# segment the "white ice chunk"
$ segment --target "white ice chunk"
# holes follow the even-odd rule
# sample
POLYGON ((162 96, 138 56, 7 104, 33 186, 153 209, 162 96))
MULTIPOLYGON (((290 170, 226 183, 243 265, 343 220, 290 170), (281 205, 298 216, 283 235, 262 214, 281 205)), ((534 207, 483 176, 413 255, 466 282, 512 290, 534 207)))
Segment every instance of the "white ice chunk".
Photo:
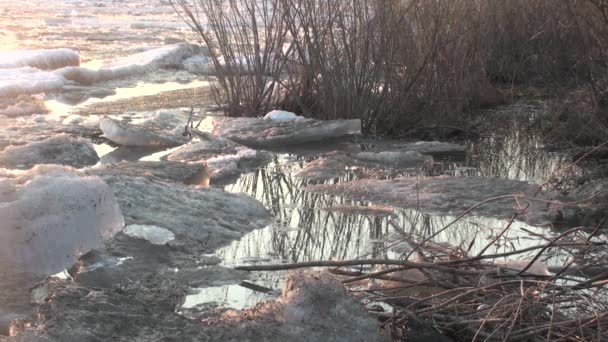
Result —
POLYGON ((100 128, 106 138, 118 144, 125 146, 176 146, 186 142, 185 137, 179 133, 180 128, 183 133, 184 122, 182 126, 172 118, 166 113, 160 112, 152 118, 145 121, 140 125, 136 125, 123 123, 105 116, 100 121, 100 128))
POLYGON ((64 85, 66 81, 63 77, 52 72, 42 71, 41 70, 29 67, 22 67, 24 68, 2 69, 0 72, 0 97, 7 97, 16 96, 20 94, 30 94, 50 92, 60 90, 64 85))
POLYGON ((297 120, 286 122, 278 122, 267 120, 252 118, 228 118, 226 119, 214 121, 213 133, 218 136, 229 139, 246 146, 255 147, 266 147, 290 145, 311 142, 321 141, 326 139, 342 137, 342 136, 361 133, 361 121, 357 119, 353 120, 331 120, 327 121, 306 119, 308 120, 297 120))
POLYGON ((223 155, 208 159, 206 162, 211 178, 216 178, 217 179, 241 173, 239 163, 248 162, 264 159, 266 155, 262 152, 247 148, 241 148, 236 154, 228 155, 223 155))
POLYGON ((153 244, 159 245, 163 245, 170 241, 174 240, 175 236, 172 232, 167 229, 161 227, 148 225, 128 225, 122 232, 132 237, 143 239, 148 241, 153 244))
POLYGON ((305 118, 301 116, 299 116, 294 113, 285 111, 277 110, 273 110, 265 115, 263 119, 278 122, 289 122, 299 120, 304 120, 305 118))
POLYGON ((6 69, 26 67, 32 67, 44 70, 52 70, 70 66, 78 66, 80 63, 80 57, 78 53, 73 50, 63 48, 61 49, 37 50, 25 50, 3 51, 0 52, 0 69, 6 69))
POLYGON ((144 74, 161 68, 178 67, 182 65, 182 61, 192 55, 193 49, 191 45, 184 43, 180 43, 150 50, 121 58, 105 66, 98 70, 89 69, 80 67, 68 67, 55 71, 65 79, 77 82, 84 85, 88 85, 103 81, 125 78, 133 75, 144 74))
POLYGON ((99 159, 94 147, 90 141, 79 137, 73 138, 66 134, 60 134, 53 137, 40 141, 33 142, 22 146, 10 146, 4 149, 0 154, 0 166, 6 168, 27 169, 38 164, 55 164, 72 166, 78 168, 91 165, 95 165, 99 159))
POLYGON ((119 206, 111 189, 98 177, 82 177, 73 169, 55 166, 53 167, 38 167, 26 172, 15 173, 14 178, 2 180, 0 199, 0 235, 0 273, 27 272, 43 275, 55 274, 72 265, 81 255, 101 246, 103 242, 122 229, 123 221, 119 206))

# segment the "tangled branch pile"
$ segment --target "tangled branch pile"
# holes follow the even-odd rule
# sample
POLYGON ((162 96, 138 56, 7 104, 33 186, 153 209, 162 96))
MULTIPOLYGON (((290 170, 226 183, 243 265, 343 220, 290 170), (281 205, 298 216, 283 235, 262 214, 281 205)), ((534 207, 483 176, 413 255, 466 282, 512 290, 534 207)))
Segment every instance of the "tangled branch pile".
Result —
POLYGON ((242 270, 266 271, 315 267, 330 267, 330 272, 346 277, 342 283, 353 285, 352 290, 367 302, 389 304, 390 310, 378 310, 371 306, 371 313, 379 317, 385 329, 396 340, 405 340, 425 323, 457 341, 599 341, 608 338, 608 286, 607 235, 599 230, 604 222, 591 231, 578 227, 564 232, 542 244, 499 253, 488 253, 498 244, 504 244, 505 233, 511 228, 512 221, 484 245, 475 247, 475 240, 466 246, 455 247, 433 241, 439 232, 426 237, 404 232, 392 223, 401 236, 398 242, 389 246, 394 249, 398 244, 406 247, 400 257, 395 259, 365 259, 238 267, 242 270), (374 285, 361 286, 368 281, 374 285))

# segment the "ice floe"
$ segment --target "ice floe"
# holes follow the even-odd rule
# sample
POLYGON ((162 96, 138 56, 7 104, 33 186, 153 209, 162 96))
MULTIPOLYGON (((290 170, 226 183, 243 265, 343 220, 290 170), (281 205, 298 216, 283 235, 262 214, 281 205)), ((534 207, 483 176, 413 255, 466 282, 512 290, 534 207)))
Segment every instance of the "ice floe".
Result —
POLYGON ((306 163, 303 170, 298 173, 297 176, 304 179, 315 181, 322 181, 342 177, 348 172, 346 162, 340 158, 334 158, 322 157, 306 163))
POLYGON ((22 68, 2 69, 0 72, 0 97, 12 97, 21 94, 30 94, 51 92, 56 91, 62 88, 66 81, 62 76, 53 72, 45 71, 29 67, 24 67, 22 68))
MULTIPOLYGON (((15 96, 21 94, 28 94, 45 93, 59 91, 73 91, 70 86, 92 85, 99 82, 121 79, 136 75, 144 74, 164 68, 178 68, 182 66, 182 61, 192 55, 196 49, 192 44, 180 43, 148 50, 118 59, 98 69, 91 69, 78 66, 78 61, 73 61, 67 58, 70 54, 67 49, 51 50, 43 50, 22 62, 15 61, 13 57, 7 57, 8 62, 3 65, 0 54, 0 67, 4 67, 0 73, 0 97, 15 96), (52 71, 45 71, 29 65, 37 65, 46 69, 57 69, 52 71), (44 64, 45 57, 47 65, 44 64)), ((108 93, 107 89, 103 94, 97 96, 101 96, 108 93)))
POLYGON ((292 144, 298 144, 323 140, 361 133, 361 124, 360 120, 336 120, 324 121, 308 119, 285 122, 276 122, 271 120, 267 120, 252 118, 228 118, 221 120, 214 121, 213 134, 226 138, 249 147, 265 147, 282 146, 292 144))
POLYGON ((537 187, 525 182, 497 178, 440 176, 424 178, 403 177, 392 180, 380 180, 368 179, 330 185, 314 185, 306 187, 307 191, 326 193, 391 205, 406 208, 412 208, 416 207, 442 213, 461 213, 483 201, 492 198, 496 198, 476 208, 473 212, 485 216, 507 217, 529 204, 525 214, 517 218, 532 224, 545 224, 557 217, 557 212, 547 201, 553 194, 542 192, 534 199, 537 187), (518 196, 517 201, 514 196, 518 196))
POLYGON ((89 85, 103 81, 125 78, 134 75, 147 73, 161 68, 178 67, 182 65, 182 61, 192 55, 194 51, 194 46, 184 43, 180 43, 149 50, 121 58, 108 64, 97 70, 78 67, 69 67, 58 70, 57 73, 67 79, 83 85, 89 85))
MULTIPOLYGON (((168 181, 190 184, 203 185, 208 177, 207 167, 201 163, 186 163, 170 161, 139 161, 135 162, 122 162, 114 164, 102 165, 98 167, 93 167, 82 170, 88 175, 103 176, 113 176, 127 175, 135 177, 139 177, 156 178, 168 181)), ((205 182, 208 184, 208 180, 205 182)))
POLYGON ((395 170, 416 169, 425 168, 432 165, 433 157, 421 154, 415 151, 395 152, 390 151, 386 152, 361 152, 352 154, 337 152, 328 153, 317 159, 307 162, 302 170, 296 175, 300 178, 313 181, 323 181, 342 177, 349 173, 355 174, 361 178, 382 178, 391 175, 395 170))
POLYGON ((53 164, 66 165, 78 168, 96 164, 99 160, 96 152, 91 142, 82 138, 73 138, 66 134, 60 134, 41 141, 32 142, 21 146, 10 146, 4 149, 0 154, 0 166, 5 168, 18 169, 28 169, 37 164, 53 164))
POLYGON ((146 240, 153 244, 159 245, 163 245, 170 241, 175 240, 175 235, 168 229, 156 226, 144 225, 130 225, 124 228, 123 233, 129 236, 146 240))
POLYGON ((221 155, 205 160, 210 174, 211 181, 215 181, 236 176, 253 168, 261 165, 269 161, 271 157, 271 153, 264 151, 260 151, 247 148, 240 148, 237 153, 228 155, 221 155))
POLYGON ((48 110, 42 101, 32 99, 26 100, 18 100, 14 103, 9 105, 2 109, 0 109, 0 116, 12 117, 25 116, 35 114, 44 114, 48 112, 48 110))
POLYGON ((101 179, 94 177, 82 177, 73 169, 56 166, 40 166, 28 171, 14 172, 7 177, 0 178, 0 210, 2 238, 0 242, 0 273, 27 272, 43 275, 49 275, 59 272, 72 265, 79 256, 94 248, 100 247, 104 241, 108 239, 123 228, 123 219, 117 202, 112 191, 101 179))
POLYGON ((0 69, 11 69, 25 67, 31 67, 43 70, 53 70, 69 66, 78 66, 80 63, 80 56, 76 51, 69 49, 63 48, 61 49, 35 50, 24 50, 4 51, 0 52, 0 69))
POLYGON ((388 164, 395 165, 402 165, 424 163, 429 163, 433 161, 433 158, 430 156, 424 155, 416 151, 407 151, 403 152, 393 151, 385 151, 383 152, 361 152, 354 155, 355 158, 360 159, 365 161, 388 164))
POLYGON ((136 224, 158 226, 168 228, 177 237, 170 243, 184 246, 189 246, 199 253, 209 247, 239 238, 246 232, 266 226, 269 222, 269 213, 260 202, 246 195, 228 193, 218 189, 187 186, 144 177, 122 176, 101 176, 112 188, 122 210, 127 225, 136 224))
POLYGON ((459 152, 463 152, 467 149, 465 145, 444 142, 436 141, 418 141, 420 142, 407 143, 398 145, 399 149, 409 151, 414 151, 425 154, 426 153, 442 153, 459 152))
POLYGON ((202 161, 222 155, 232 154, 236 154, 242 146, 230 140, 221 138, 206 133, 202 133, 197 136, 202 140, 196 142, 192 142, 183 146, 166 156, 166 160, 177 161, 191 162, 194 161, 202 161))
POLYGON ((148 146, 176 146, 187 142, 188 138, 183 135, 186 123, 186 119, 173 112, 169 112, 159 111, 139 125, 128 123, 124 123, 106 116, 100 120, 100 128, 104 134, 104 137, 113 142, 125 146, 137 146, 141 147, 148 146))

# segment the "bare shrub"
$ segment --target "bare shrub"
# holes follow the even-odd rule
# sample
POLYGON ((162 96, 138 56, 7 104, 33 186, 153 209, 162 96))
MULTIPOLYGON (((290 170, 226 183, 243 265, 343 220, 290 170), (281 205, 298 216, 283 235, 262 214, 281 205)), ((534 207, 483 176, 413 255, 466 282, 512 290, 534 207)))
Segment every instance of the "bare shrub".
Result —
POLYGON ((277 8, 278 0, 266 0, 262 1, 248 0, 170 0, 173 7, 200 37, 202 41, 208 48, 216 73, 216 93, 218 103, 224 106, 227 114, 235 116, 255 116, 277 103, 281 93, 277 83, 285 67, 285 58, 281 58, 286 41, 287 27, 277 8))
POLYGON ((462 114, 477 108, 498 103, 503 98, 490 81, 514 84, 559 82, 590 85, 598 104, 606 101, 606 78, 608 37, 606 8, 603 0, 569 0, 556 2, 551 0, 313 0, 170 0, 175 8, 209 48, 217 74, 218 101, 225 105, 227 114, 253 116, 279 107, 321 119, 360 118, 367 132, 398 133, 413 124, 452 124, 462 120, 462 114))

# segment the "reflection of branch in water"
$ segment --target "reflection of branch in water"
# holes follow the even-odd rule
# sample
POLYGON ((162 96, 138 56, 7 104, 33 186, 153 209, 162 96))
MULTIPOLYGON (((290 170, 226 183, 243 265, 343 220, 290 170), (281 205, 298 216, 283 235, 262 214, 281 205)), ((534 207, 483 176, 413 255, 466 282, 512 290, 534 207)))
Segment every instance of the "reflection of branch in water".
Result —
POLYGON ((373 247, 382 245, 381 239, 389 232, 386 219, 374 219, 364 216, 326 211, 322 209, 339 205, 356 203, 337 198, 302 191, 305 182, 293 176, 294 172, 289 172, 276 166, 259 170, 255 173, 243 176, 236 184, 228 187, 228 191, 244 192, 261 201, 275 215, 275 224, 262 232, 255 232, 234 245, 241 249, 241 252, 225 250, 236 259, 238 253, 243 258, 242 250, 276 252, 280 258, 292 261, 325 258, 343 259, 354 256, 362 251, 371 251, 373 247), (244 247, 243 244, 258 245, 244 247))

